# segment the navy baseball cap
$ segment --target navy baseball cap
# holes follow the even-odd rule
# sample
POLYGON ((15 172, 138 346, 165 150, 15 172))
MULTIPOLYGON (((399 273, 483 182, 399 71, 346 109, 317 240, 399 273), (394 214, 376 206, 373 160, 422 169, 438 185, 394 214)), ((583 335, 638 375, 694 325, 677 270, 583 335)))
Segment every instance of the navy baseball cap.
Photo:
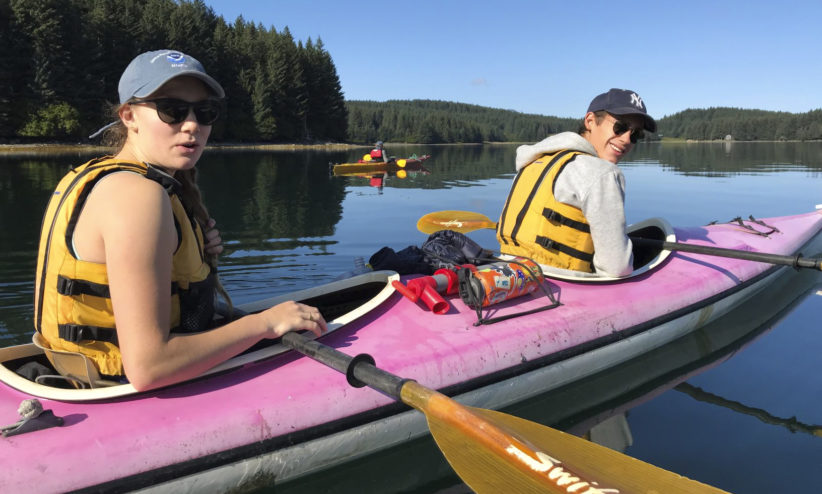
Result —
POLYGON ((619 115, 638 114, 644 116, 644 128, 651 132, 656 132, 657 125, 654 119, 647 114, 646 107, 643 101, 635 91, 613 88, 607 92, 596 96, 591 102, 588 108, 587 112, 606 111, 613 115, 619 115))
POLYGON ((171 79, 182 76, 190 76, 202 80, 215 94, 219 98, 224 98, 225 94, 223 89, 219 83, 206 73, 201 63, 192 56, 173 50, 158 50, 143 53, 134 58, 126 68, 119 81, 118 89, 121 105, 134 98, 143 98, 150 95, 171 79))

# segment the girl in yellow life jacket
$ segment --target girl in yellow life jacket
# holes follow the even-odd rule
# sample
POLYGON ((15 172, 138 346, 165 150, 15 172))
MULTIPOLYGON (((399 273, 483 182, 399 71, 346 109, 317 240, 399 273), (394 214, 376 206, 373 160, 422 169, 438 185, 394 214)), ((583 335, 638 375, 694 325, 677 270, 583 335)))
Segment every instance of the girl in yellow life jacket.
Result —
POLYGON ((566 270, 590 272, 611 277, 622 277, 630 274, 633 269, 631 241, 627 236, 624 207, 625 179, 617 164, 643 136, 643 130, 656 132, 656 123, 647 113, 644 102, 635 92, 621 89, 612 89, 595 97, 590 104, 577 133, 565 132, 553 135, 535 144, 517 148, 516 163, 517 174, 500 218, 497 235, 502 253, 531 257, 543 264, 566 270))
POLYGON ((220 237, 201 200, 194 168, 204 149, 214 121, 218 118, 224 91, 195 58, 172 49, 142 53, 129 63, 120 80, 116 122, 104 128, 120 148, 114 156, 92 161, 72 170, 60 183, 48 206, 42 232, 35 291, 35 326, 51 348, 86 353, 105 377, 125 377, 139 391, 193 378, 265 338, 275 338, 292 330, 307 329, 319 336, 327 327, 318 309, 290 301, 209 330, 216 290, 227 297, 216 278, 215 257, 222 249, 220 237))

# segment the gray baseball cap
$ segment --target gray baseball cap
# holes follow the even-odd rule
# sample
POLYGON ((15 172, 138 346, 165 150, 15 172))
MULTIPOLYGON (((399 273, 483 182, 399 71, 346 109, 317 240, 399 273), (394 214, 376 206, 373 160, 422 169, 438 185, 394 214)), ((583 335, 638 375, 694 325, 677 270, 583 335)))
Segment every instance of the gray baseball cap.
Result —
POLYGON ((119 81, 118 90, 121 104, 125 103, 134 98, 143 98, 150 95, 171 79, 182 76, 190 76, 202 80, 215 94, 219 98, 224 98, 225 94, 223 89, 217 81, 206 73, 201 63, 192 56, 173 50, 158 50, 143 53, 134 58, 126 68, 119 81))
MULTIPOLYGON (((121 105, 134 98, 143 98, 150 95, 164 84, 174 78, 182 76, 190 76, 202 80, 215 94, 219 98, 224 98, 225 94, 223 89, 217 81, 206 73, 201 63, 193 57, 176 50, 157 50, 140 54, 131 61, 124 71, 119 81, 118 90, 121 105)), ((115 121, 108 124, 89 136, 89 139, 96 138, 109 128, 115 125, 120 121, 115 121)))

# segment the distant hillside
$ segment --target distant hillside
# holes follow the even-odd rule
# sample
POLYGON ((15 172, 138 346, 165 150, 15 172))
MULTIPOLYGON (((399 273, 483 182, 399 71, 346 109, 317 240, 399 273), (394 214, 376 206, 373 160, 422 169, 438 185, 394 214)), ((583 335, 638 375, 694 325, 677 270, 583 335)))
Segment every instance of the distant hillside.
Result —
POLYGON ((432 100, 390 100, 385 102, 363 101, 345 101, 348 112, 348 141, 371 144, 377 140, 418 143, 460 143, 536 141, 548 135, 567 130, 575 130, 579 120, 522 113, 467 104, 432 100))
POLYGON ((702 140, 724 139, 727 135, 736 140, 822 140, 822 110, 815 110, 804 113, 794 113, 721 107, 703 109, 689 109, 659 120, 658 133, 666 137, 702 140))
MULTIPOLYGON (((576 131, 581 119, 553 117, 451 102, 430 100, 391 100, 383 102, 356 101, 345 101, 348 112, 348 141, 360 143, 372 143, 377 140, 420 143, 536 142, 551 134, 566 131, 576 131)), ((725 139, 729 135, 736 140, 822 140, 822 109, 800 114, 732 108, 710 108, 705 109, 689 109, 658 120, 658 136, 649 136, 652 140, 661 137, 701 140, 725 139)))

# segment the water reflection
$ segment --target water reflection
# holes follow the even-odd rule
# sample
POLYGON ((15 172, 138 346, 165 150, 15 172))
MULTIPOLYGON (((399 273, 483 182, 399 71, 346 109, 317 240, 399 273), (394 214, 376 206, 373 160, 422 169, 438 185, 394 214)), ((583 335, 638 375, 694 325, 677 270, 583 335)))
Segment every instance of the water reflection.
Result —
POLYGON ((572 386, 539 400, 537 404, 573 403, 577 410, 569 414, 567 406, 561 414, 565 417, 545 417, 565 430, 582 435, 596 424, 612 416, 623 413, 684 382, 722 363, 772 329, 822 283, 822 277, 816 272, 806 270, 799 272, 789 272, 778 281, 731 312, 691 334, 590 380, 582 386, 572 386), (587 399, 592 406, 584 406, 587 399))
POLYGON ((364 183, 376 190, 378 194, 383 194, 385 185, 390 182, 408 179, 413 179, 419 176, 429 175, 432 173, 427 168, 421 166, 413 169, 402 169, 368 173, 333 173, 333 177, 348 177, 348 180, 345 181, 346 185, 351 185, 356 186, 364 183))
POLYGON ((328 180, 326 166, 316 166, 327 158, 325 154, 309 152, 248 153, 244 152, 217 152, 208 154, 200 162, 199 182, 212 215, 218 219, 231 218, 220 223, 229 227, 229 238, 236 238, 248 247, 253 248, 274 240, 330 236, 341 217, 341 203, 345 195, 344 184, 328 180))
POLYGON ((696 400, 725 408, 735 412, 754 417, 766 424, 779 426, 784 428, 793 433, 798 432, 818 437, 822 437, 822 425, 807 424, 798 420, 796 416, 789 417, 780 417, 770 413, 766 410, 746 405, 738 401, 732 400, 707 391, 699 387, 686 382, 682 382, 673 389, 684 393, 696 400))
POLYGON ((630 161, 657 161, 665 167, 677 172, 688 175, 711 176, 727 176, 736 174, 770 172, 787 169, 811 169, 816 177, 822 169, 822 142, 738 142, 684 143, 649 143, 636 146, 629 157, 630 161))

